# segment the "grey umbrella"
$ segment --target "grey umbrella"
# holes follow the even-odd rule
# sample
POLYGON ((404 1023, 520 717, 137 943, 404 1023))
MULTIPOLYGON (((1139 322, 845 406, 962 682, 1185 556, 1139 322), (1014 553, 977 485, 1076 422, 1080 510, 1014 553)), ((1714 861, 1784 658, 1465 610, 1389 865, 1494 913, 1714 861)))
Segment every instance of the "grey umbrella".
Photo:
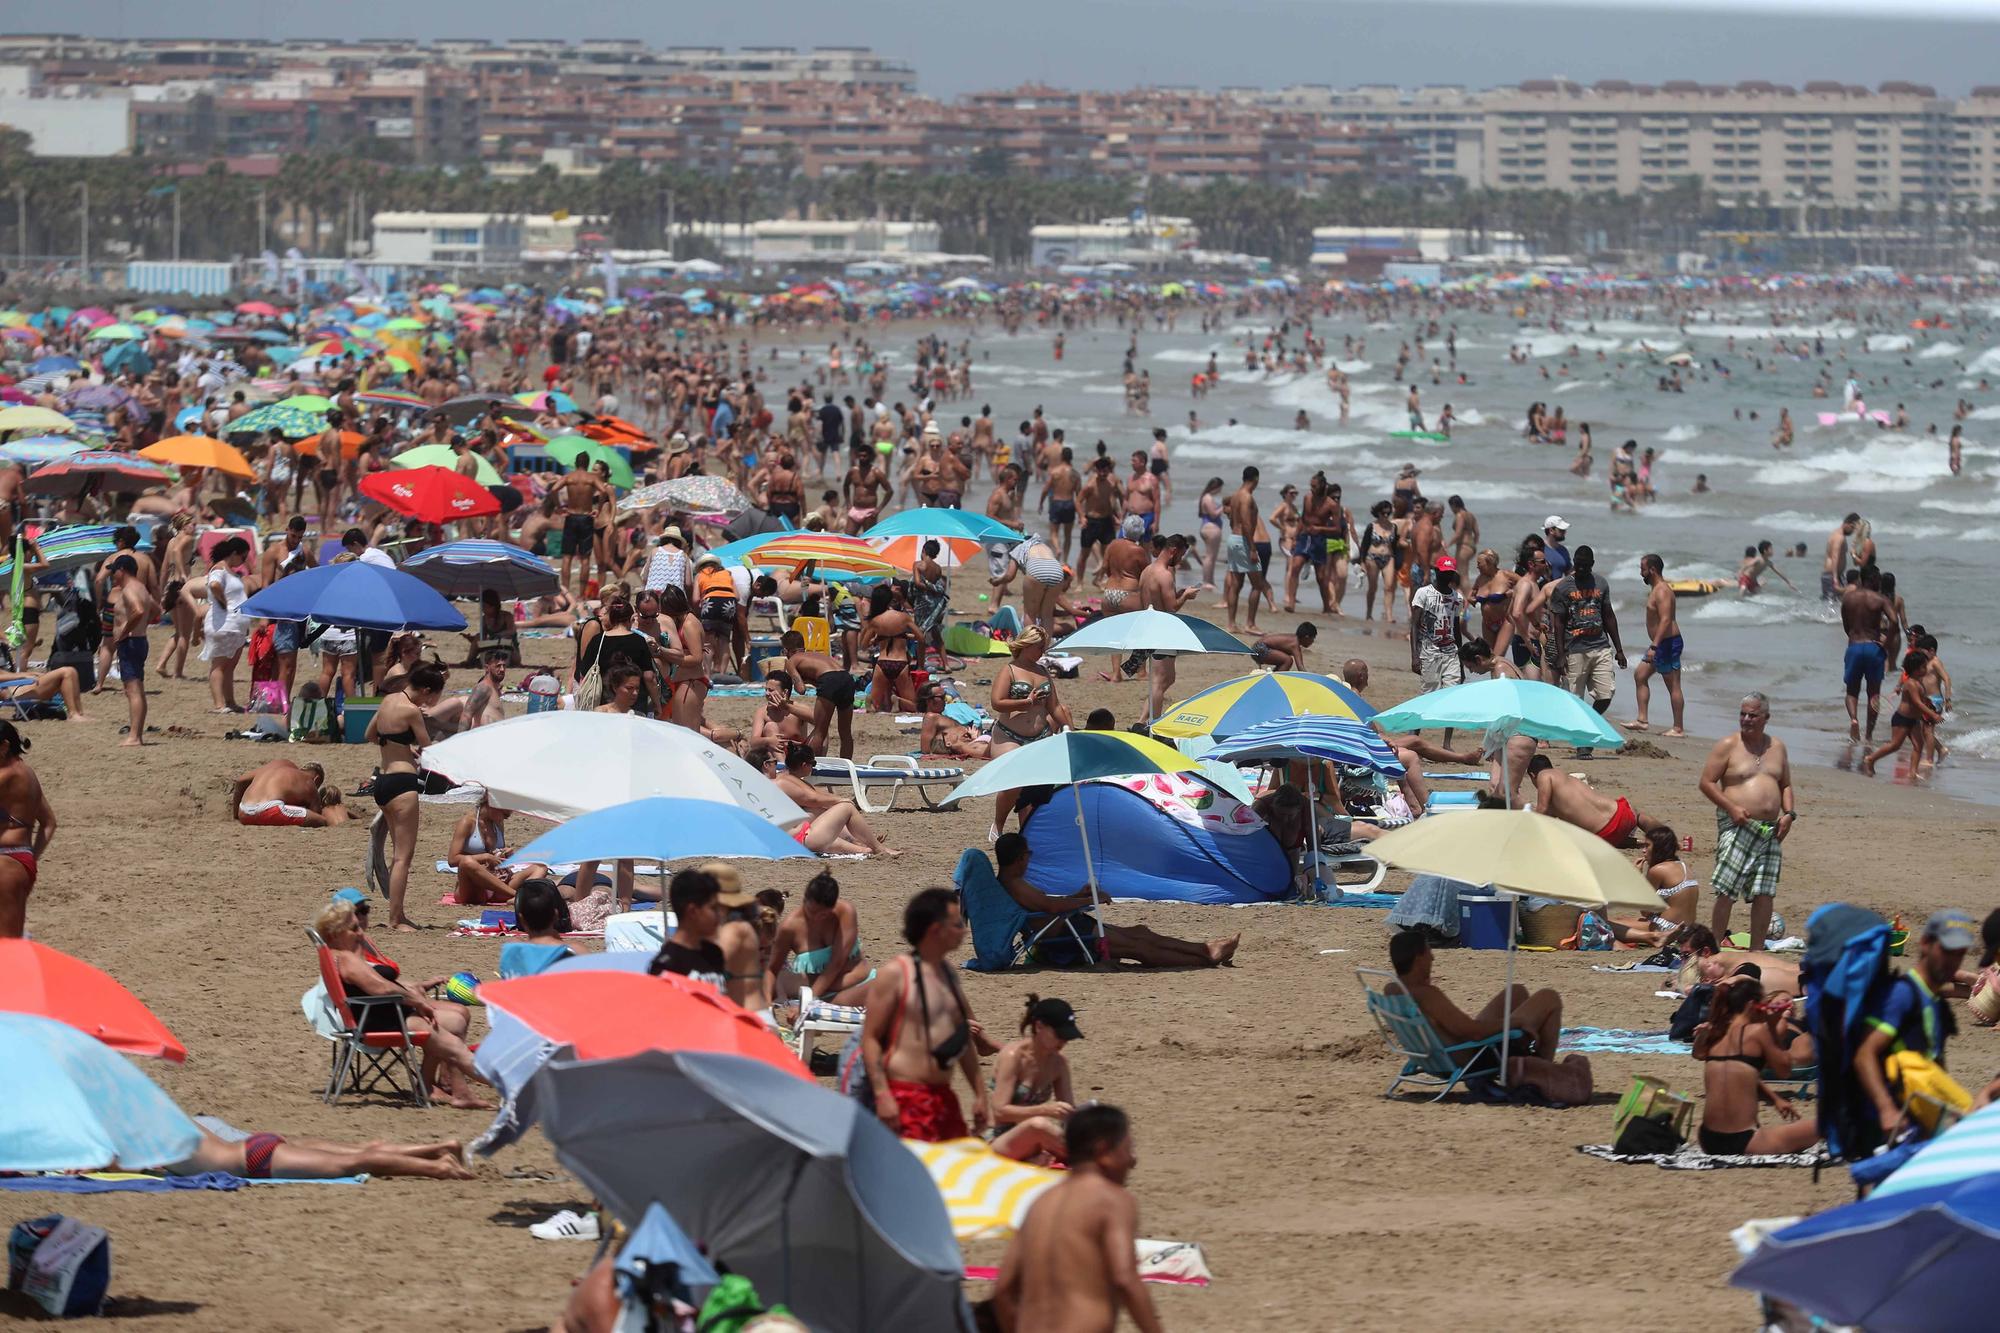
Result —
POLYGON ((659 1202, 716 1263, 751 1279, 766 1302, 782 1302, 818 1333, 971 1329, 970 1315, 961 1293, 963 1262, 942 1197, 921 1161, 858 1102, 750 1059, 709 1053, 652 1051, 613 1061, 552 1060, 536 1075, 541 1124, 560 1161, 628 1226, 639 1223, 649 1203, 659 1202))

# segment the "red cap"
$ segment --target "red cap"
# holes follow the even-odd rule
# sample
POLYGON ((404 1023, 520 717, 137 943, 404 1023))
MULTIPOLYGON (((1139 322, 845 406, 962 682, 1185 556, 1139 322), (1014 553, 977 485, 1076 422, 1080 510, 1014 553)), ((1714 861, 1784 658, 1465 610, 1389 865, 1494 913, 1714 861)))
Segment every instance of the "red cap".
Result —
POLYGON ((1442 556, 1437 559, 1434 565, 1434 572, 1457 572, 1457 563, 1452 557, 1442 556))

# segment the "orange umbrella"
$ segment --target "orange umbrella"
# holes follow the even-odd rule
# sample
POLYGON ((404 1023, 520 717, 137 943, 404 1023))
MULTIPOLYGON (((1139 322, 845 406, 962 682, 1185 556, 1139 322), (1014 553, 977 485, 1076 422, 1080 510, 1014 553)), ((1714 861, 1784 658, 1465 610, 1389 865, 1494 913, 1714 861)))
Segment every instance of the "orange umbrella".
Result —
POLYGON ((212 468, 241 477, 255 478, 255 470, 240 451, 225 442, 205 436, 181 435, 162 440, 139 451, 141 457, 180 467, 212 468))
POLYGON ((618 971, 556 971, 480 986, 479 997, 489 1008, 505 1012, 550 1042, 572 1047, 578 1060, 615 1059, 649 1050, 715 1052, 758 1060, 810 1082, 813 1076, 761 1020, 720 996, 711 985, 669 973, 657 977, 618 971))
POLYGON ((428 466, 406 469, 393 469, 365 476, 358 485, 362 493, 395 511, 424 523, 443 524, 501 512, 501 501, 473 478, 442 467, 428 466))
POLYGON ((21 939, 0 939, 0 1011, 34 1014, 72 1026, 127 1054, 185 1062, 186 1048, 130 990, 98 968, 37 942, 21 939))
POLYGON ((877 554, 881 559, 902 569, 913 569, 921 557, 923 546, 928 540, 938 540, 941 546, 944 564, 962 563, 982 550, 981 543, 970 539, 949 537, 929 538, 912 535, 892 539, 878 549, 877 554))
MULTIPOLYGON (((343 458, 350 459, 357 457, 367 439, 364 434, 343 430, 339 432, 340 450, 343 458)), ((297 453, 316 457, 319 452, 319 442, 322 435, 314 435, 295 442, 293 447, 297 453)))

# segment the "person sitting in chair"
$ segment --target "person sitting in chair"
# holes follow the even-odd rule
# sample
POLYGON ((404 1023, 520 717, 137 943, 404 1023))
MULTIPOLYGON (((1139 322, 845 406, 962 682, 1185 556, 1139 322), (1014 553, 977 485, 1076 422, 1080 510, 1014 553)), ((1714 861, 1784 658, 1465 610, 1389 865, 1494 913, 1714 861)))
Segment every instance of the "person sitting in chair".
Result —
MULTIPOLYGON (((1524 1038, 1509 1049, 1508 1085, 1531 1084, 1552 1100, 1574 1106, 1588 1101, 1592 1090, 1590 1062, 1579 1053, 1557 1059, 1557 1047, 1562 1024, 1563 998, 1552 988, 1531 993, 1523 986, 1512 987, 1511 1024, 1524 1038)), ((1474 1014, 1467 1014, 1431 982, 1433 954, 1427 935, 1421 930, 1401 930, 1389 939, 1389 957, 1401 987, 1446 1045, 1454 1045, 1498 1037, 1503 1030, 1508 994, 1503 990, 1474 1014)), ((1493 1046, 1490 1055, 1481 1054, 1485 1074, 1498 1074, 1499 1046, 1493 1046)))
POLYGON ((80 699, 80 679, 75 667, 61 666, 38 674, 0 668, 0 688, 10 689, 8 698, 17 703, 29 700, 44 702, 60 697, 64 705, 67 722, 85 722, 93 720, 82 711, 80 699))
MULTIPOLYGON (((1125 927, 1100 922, 1090 910, 1093 900, 1088 888, 1063 896, 1050 895, 1027 880, 1030 852, 1026 838, 1011 832, 1000 836, 994 847, 999 881, 1016 903, 1032 914, 1046 916, 1073 913, 1072 921, 1086 942, 1093 942, 1104 959, 1136 962, 1143 966, 1178 967, 1216 966, 1229 962, 1237 950, 1241 935, 1203 942, 1181 940, 1159 934, 1144 926, 1125 927)), ((1045 941, 1068 940, 1066 932, 1050 931, 1045 941)))

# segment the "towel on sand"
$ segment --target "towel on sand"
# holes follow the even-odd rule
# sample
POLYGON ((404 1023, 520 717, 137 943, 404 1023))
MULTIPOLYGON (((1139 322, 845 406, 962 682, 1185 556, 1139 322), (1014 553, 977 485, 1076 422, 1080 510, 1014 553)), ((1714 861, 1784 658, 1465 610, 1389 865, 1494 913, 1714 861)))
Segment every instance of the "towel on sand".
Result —
POLYGON ((1577 1027, 1563 1029, 1559 1047, 1565 1052, 1573 1051, 1588 1054, 1611 1052, 1686 1055, 1691 1051, 1691 1044, 1673 1040, 1665 1030, 1644 1030, 1612 1028, 1577 1027))
POLYGON ((1663 1169, 1702 1171, 1741 1168, 1814 1167, 1829 1160, 1823 1153, 1816 1151, 1792 1154, 1710 1156, 1691 1146, 1670 1154, 1619 1154, 1608 1144, 1578 1145, 1580 1153, 1619 1164, 1653 1164, 1663 1169))
POLYGON ((78 1175, 55 1175, 0 1177, 0 1189, 27 1192, 53 1192, 75 1194, 91 1194, 115 1192, 139 1192, 156 1193, 191 1190, 233 1191, 248 1185, 310 1184, 363 1184, 370 1178, 365 1174, 334 1178, 318 1179, 283 1178, 251 1179, 220 1172, 210 1172, 184 1176, 167 1176, 144 1173, 101 1172, 78 1175))

